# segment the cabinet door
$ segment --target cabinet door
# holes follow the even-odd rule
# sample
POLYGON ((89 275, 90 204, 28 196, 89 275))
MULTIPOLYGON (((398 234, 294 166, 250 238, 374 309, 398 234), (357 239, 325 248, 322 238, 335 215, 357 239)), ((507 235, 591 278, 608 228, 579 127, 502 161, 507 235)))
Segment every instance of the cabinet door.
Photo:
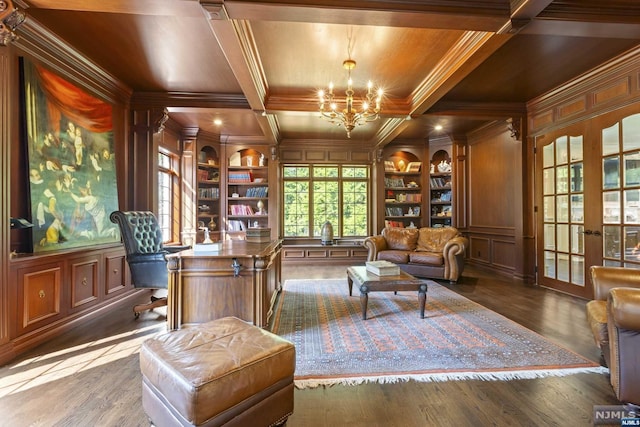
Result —
POLYGON ((91 303, 97 302, 99 294, 98 289, 98 270, 99 264, 97 258, 83 258, 70 261, 71 275, 71 307, 75 309, 86 306, 91 303))
POLYGON ((18 326, 18 335, 58 319, 62 316, 61 292, 62 264, 51 264, 21 269, 18 272, 18 313, 20 317, 20 322, 18 326))
POLYGON ((105 286, 104 290, 105 296, 110 297, 127 288, 127 271, 128 266, 126 263, 126 259, 124 254, 111 255, 107 254, 105 257, 105 286))

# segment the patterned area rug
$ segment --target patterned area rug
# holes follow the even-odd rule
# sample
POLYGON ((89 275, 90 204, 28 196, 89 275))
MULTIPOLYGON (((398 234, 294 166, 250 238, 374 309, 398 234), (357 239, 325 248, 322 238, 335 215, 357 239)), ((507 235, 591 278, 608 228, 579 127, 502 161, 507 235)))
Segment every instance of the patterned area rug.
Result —
POLYGON ((287 280, 279 301, 272 330, 296 345, 296 361, 295 384, 299 388, 338 384, 355 385, 365 382, 438 381, 469 379, 496 380, 520 379, 567 375, 582 372, 607 373, 607 369, 551 342, 534 332, 434 282, 429 282, 425 315, 425 319, 420 319, 417 292, 374 292, 369 294, 367 320, 362 321, 359 291, 354 288, 354 296, 349 297, 346 279, 342 280, 287 280))

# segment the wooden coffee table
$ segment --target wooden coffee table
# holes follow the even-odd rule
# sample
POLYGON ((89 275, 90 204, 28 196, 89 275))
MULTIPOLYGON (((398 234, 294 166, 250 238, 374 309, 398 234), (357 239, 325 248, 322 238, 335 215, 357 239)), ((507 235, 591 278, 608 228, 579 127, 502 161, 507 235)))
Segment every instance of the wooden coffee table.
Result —
POLYGON ((360 297, 362 312, 362 319, 366 321, 366 315, 368 300, 368 293, 375 291, 418 291, 420 313, 420 317, 424 318, 425 305, 426 301, 427 283, 428 281, 416 278, 408 273, 401 271, 399 275, 389 276, 379 276, 367 271, 365 266, 352 266, 347 268, 347 272, 349 289, 349 296, 352 296, 352 289, 354 282, 360 290, 360 297))

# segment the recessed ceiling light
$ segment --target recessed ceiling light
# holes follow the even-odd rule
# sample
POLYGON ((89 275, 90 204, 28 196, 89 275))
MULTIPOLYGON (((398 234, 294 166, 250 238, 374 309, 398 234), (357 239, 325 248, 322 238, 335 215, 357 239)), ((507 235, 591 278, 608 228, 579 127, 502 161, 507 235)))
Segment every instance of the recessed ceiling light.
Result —
POLYGON ((441 131, 443 128, 443 126, 441 125, 435 125, 434 129, 437 131, 441 131))
POLYGON ((217 127, 218 126, 222 125, 222 120, 220 119, 214 119, 214 123, 217 127))

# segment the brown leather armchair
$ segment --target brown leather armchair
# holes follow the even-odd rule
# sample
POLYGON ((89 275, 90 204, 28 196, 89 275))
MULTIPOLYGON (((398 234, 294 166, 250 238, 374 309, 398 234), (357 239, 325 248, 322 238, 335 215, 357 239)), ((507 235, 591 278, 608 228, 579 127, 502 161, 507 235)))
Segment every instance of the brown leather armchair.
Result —
POLYGON ((610 371, 610 381, 618 399, 624 403, 640 404, 640 270, 620 267, 592 266, 590 270, 594 291, 594 300, 588 302, 586 306, 588 321, 594 336, 596 344, 600 347, 604 360, 610 371))
POLYGON ((610 380, 618 400, 624 403, 631 403, 640 406, 640 289, 619 287, 610 290, 607 303, 608 331, 610 342, 610 380))
POLYGON ((594 299, 588 302, 586 306, 587 318, 588 322, 593 334, 596 345, 600 348, 606 366, 610 366, 610 344, 607 322, 607 299, 612 288, 623 287, 640 288, 640 270, 619 267, 597 266, 592 266, 590 269, 591 278, 594 290, 594 299))

